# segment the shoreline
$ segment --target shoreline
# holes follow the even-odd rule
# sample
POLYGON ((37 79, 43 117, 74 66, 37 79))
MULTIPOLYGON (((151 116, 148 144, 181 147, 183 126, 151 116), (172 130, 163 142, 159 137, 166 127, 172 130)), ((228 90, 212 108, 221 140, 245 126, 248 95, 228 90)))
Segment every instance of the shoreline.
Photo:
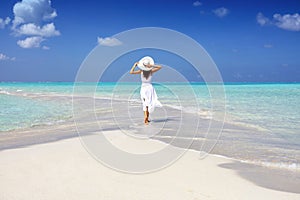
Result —
MULTIPOLYGON (((3 151, 22 148, 30 147, 31 146, 45 144, 54 142, 58 142, 62 140, 74 138, 78 138, 79 136, 73 123, 73 120, 67 120, 59 124, 43 125, 39 125, 28 128, 21 129, 2 132, 0 132, 1 135, 0 140, 0 152, 3 151), (75 131, 69 131, 71 127, 75 131)), ((300 169, 296 166, 296 168, 285 166, 272 165, 272 163, 267 163, 263 164, 252 162, 248 160, 242 160, 232 157, 220 154, 208 153, 209 156, 217 157, 242 164, 251 165, 268 169, 273 170, 281 170, 293 172, 300 173, 300 169)), ((200 154, 199 145, 193 143, 188 150, 193 151, 200 154)), ((164 138, 153 137, 149 138, 163 143, 168 144, 168 139, 164 138)), ((191 138, 176 138, 179 140, 188 140, 191 138)), ((197 143, 197 139, 194 138, 194 143, 197 143)), ((176 146, 180 148, 180 145, 176 145, 176 146)))

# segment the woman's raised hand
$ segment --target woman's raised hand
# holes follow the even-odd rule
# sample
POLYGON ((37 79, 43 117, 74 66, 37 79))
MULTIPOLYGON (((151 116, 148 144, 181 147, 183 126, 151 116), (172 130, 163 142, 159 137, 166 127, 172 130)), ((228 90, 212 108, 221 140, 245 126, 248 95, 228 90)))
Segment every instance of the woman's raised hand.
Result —
POLYGON ((136 67, 138 64, 138 62, 135 62, 130 71, 130 74, 140 74, 141 72, 141 70, 134 71, 136 67))

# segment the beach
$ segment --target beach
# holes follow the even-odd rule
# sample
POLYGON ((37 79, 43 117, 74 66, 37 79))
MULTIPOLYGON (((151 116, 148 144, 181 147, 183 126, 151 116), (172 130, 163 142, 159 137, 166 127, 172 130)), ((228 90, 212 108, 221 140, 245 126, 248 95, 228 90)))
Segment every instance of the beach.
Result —
MULTIPOLYGON (((79 139, 75 136, 74 138, 61 140, 44 144, 32 145, 20 148, 5 150, 0 152, 1 192, 1 199, 5 200, 16 199, 102 199, 215 199, 225 200, 238 199, 299 199, 300 195, 299 192, 285 192, 259 185, 240 175, 239 171, 251 173, 251 170, 245 169, 242 165, 240 166, 234 161, 214 156, 209 156, 204 159, 199 159, 199 154, 194 151, 187 151, 177 162, 166 168, 153 173, 138 175, 123 173, 113 170, 96 161, 83 147, 79 139), (237 165, 237 167, 229 167, 237 165)), ((295 180, 294 184, 286 185, 282 180, 270 175, 264 184, 274 184, 274 181, 278 181, 276 185, 282 185, 282 187, 289 187, 295 190, 299 179, 295 180)), ((114 139, 124 143, 130 147, 132 144, 124 139, 121 132, 112 132, 114 139)), ((147 146, 166 145, 156 141, 143 141, 142 145, 147 146)), ((262 179, 261 172, 251 179, 262 179)), ((265 173, 271 173, 264 169, 265 173)), ((256 174, 252 172, 251 176, 256 174)))
MULTIPOLYGON (((143 124, 142 120, 141 103, 131 95, 131 99, 124 98, 125 93, 118 92, 119 96, 109 98, 103 94, 111 94, 110 90, 115 87, 110 85, 104 88, 103 92, 91 98, 85 93, 73 97, 68 83, 67 86, 49 86, 48 91, 40 91, 46 87, 34 86, 13 87, 0 86, 12 98, 24 98, 32 103, 36 109, 41 105, 58 106, 59 110, 63 110, 63 117, 56 112, 49 118, 57 121, 47 122, 43 121, 32 126, 16 128, 1 132, 0 143, 0 199, 8 200, 13 199, 196 199, 300 199, 300 173, 298 167, 299 156, 297 143, 286 139, 253 124, 221 122, 210 116, 208 107, 205 115, 202 108, 201 113, 185 112, 176 105, 168 106, 171 102, 163 102, 164 98, 160 99, 166 106, 155 110, 151 117, 151 121, 148 126, 143 124), (116 154, 104 145, 108 144, 121 151, 116 154), (73 114, 66 111, 72 105, 73 114), (218 131, 222 126, 222 133, 218 131)), ((125 90, 135 90, 136 86, 126 85, 125 90)), ((164 97, 164 93, 158 89, 158 97, 164 97)), ((37 110, 33 110, 33 115, 37 110)))

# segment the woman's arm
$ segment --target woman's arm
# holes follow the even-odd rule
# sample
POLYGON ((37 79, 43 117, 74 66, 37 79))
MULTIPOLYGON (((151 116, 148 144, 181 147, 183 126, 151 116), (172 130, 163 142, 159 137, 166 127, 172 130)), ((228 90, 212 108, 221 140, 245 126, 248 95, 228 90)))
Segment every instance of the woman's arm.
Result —
POLYGON ((130 71, 130 74, 140 74, 141 72, 141 70, 134 71, 136 66, 138 65, 138 62, 136 62, 132 67, 130 71))
POLYGON ((152 65, 153 69, 152 68, 152 73, 156 72, 162 68, 160 65, 152 65))

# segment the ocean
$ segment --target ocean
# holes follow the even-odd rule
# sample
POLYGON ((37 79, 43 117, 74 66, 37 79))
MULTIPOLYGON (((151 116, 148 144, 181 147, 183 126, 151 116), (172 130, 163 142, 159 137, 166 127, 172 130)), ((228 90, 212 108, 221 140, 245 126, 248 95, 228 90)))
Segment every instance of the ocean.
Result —
MULTIPOLYGON (((290 170, 300 170, 300 83, 264 83, 260 84, 244 83, 236 83, 234 84, 225 84, 224 87, 226 98, 225 104, 226 108, 226 113, 225 122, 241 128, 241 130, 248 130, 246 137, 244 133, 238 129, 232 130, 220 137, 220 144, 213 153, 246 162, 263 165, 269 167, 275 167, 284 168, 290 170)), ((72 101, 68 98, 63 97, 71 97, 73 93, 73 83, 56 82, 26 83, 9 83, 1 82, 0 87, 0 138, 2 132, 9 132, 24 129, 29 129, 34 126, 46 126, 58 124, 72 118, 72 101)), ((202 118, 209 119, 213 116, 211 112, 212 108, 211 95, 206 85, 202 83, 192 83, 191 85, 184 83, 158 83, 154 85, 159 98, 163 105, 182 110, 184 112, 192 112, 197 114, 202 118), (195 91, 193 94, 185 93, 186 87, 190 87, 195 91), (196 99, 198 107, 192 106, 191 99, 196 99)), ((95 98, 104 99, 116 98, 122 101, 129 101, 140 102, 139 93, 139 83, 100 83, 94 93, 95 98)), ((84 89, 79 95, 83 96, 87 95, 84 89)))

